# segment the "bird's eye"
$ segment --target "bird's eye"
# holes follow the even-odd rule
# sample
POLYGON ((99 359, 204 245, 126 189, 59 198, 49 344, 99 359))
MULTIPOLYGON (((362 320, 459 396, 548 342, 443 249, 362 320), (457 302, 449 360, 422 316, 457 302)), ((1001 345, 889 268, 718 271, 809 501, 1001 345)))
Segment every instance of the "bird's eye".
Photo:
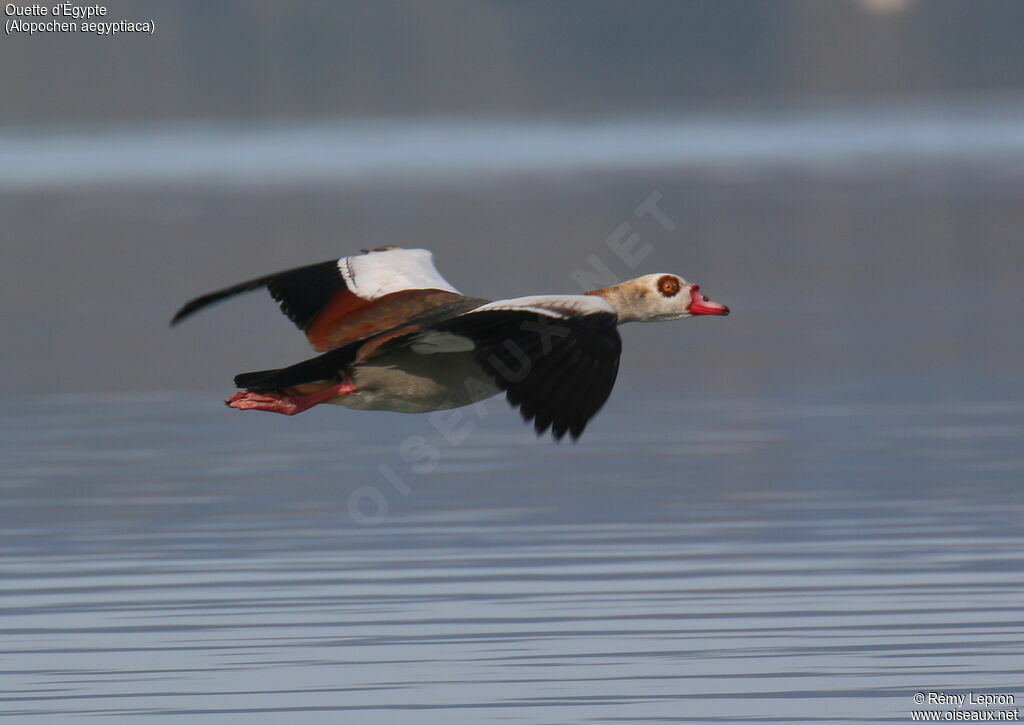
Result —
POLYGON ((657 288, 660 294, 666 297, 673 297, 680 291, 681 287, 679 279, 671 275, 665 275, 657 280, 657 288))
POLYGON ((706 295, 702 295, 702 301, 707 302, 709 302, 710 301, 708 297, 706 295))

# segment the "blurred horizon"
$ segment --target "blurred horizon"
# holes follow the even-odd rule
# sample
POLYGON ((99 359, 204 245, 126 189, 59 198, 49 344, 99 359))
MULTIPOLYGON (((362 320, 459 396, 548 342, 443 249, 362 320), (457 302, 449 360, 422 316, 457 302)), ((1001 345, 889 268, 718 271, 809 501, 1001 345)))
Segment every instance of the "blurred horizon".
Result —
POLYGON ((715 0, 620 2, 447 1, 428 5, 412 1, 339 3, 320 0, 288 5, 267 0, 164 3, 145 1, 107 3, 109 20, 156 20, 156 34, 101 37, 85 34, 10 35, 0 45, 0 85, 4 90, 0 126, 215 119, 285 121, 312 118, 422 116, 641 116, 788 106, 837 100, 848 105, 873 98, 940 97, 951 94, 1021 94, 1024 47, 1016 37, 1024 22, 1024 4, 998 0, 964 3, 953 0, 858 0, 824 3, 813 0, 753 0, 737 6, 715 0))

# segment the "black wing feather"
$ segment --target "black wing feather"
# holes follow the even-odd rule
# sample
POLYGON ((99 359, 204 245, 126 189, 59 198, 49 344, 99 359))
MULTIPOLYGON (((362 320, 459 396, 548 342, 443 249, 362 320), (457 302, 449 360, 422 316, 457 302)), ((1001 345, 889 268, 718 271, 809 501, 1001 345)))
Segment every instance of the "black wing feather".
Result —
POLYGON ((617 318, 613 313, 597 313, 560 319, 524 310, 486 310, 467 314, 438 324, 435 328, 468 337, 474 341, 476 360, 506 394, 509 404, 519 408, 524 420, 532 421, 539 436, 549 429, 558 441, 567 433, 575 440, 581 435, 588 422, 600 409, 609 397, 617 375, 621 341, 616 328, 617 318), (543 330, 557 328, 558 334, 539 333, 538 326, 543 330))
POLYGON ((336 260, 330 260, 264 276, 195 298, 184 305, 172 318, 171 325, 175 325, 203 308, 232 296, 266 287, 288 318, 301 329, 305 330, 316 316, 328 303, 335 293, 346 288, 336 260))

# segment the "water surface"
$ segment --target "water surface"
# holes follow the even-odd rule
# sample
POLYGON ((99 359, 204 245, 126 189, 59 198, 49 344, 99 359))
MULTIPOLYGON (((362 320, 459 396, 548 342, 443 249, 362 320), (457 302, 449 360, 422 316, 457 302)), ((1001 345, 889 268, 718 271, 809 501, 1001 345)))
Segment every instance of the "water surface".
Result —
POLYGON ((872 133, 862 115, 819 115, 786 123, 739 119, 717 130, 704 119, 627 126, 635 141, 607 154, 610 126, 550 157, 567 135, 532 125, 502 146, 500 128, 429 127, 403 142, 407 152, 434 135, 449 155, 414 155, 405 169, 376 142, 346 167, 365 137, 332 126, 334 155, 308 170, 300 163, 316 135, 307 127, 243 135, 225 149, 198 142, 180 163, 165 163, 176 132, 154 131, 72 155, 57 138, 0 141, 0 155, 24 160, 22 172, 0 171, 6 258, 0 276, 5 293, 0 531, 0 711, 20 722, 137 722, 159 715, 186 722, 619 722, 907 722, 916 691, 1024 694, 1024 466, 1020 328, 1024 168, 1013 109, 980 119, 951 107, 943 116, 892 111, 872 133), (455 420, 320 408, 290 419, 223 408, 233 373, 296 361, 310 353, 267 298, 239 299, 170 332, 165 322, 182 299, 240 279, 385 243, 433 248, 444 273, 466 293, 491 296, 578 290, 577 275, 602 264, 618 277, 662 270, 684 273, 734 310, 729 318, 624 327, 625 351, 616 392, 578 445, 539 442, 498 399, 455 420), (626 224, 651 251, 635 268, 616 255, 607 240, 626 224), (672 228, 635 212, 653 193, 672 228), (258 184, 234 183, 254 169, 270 174, 258 184), (679 136, 665 147, 642 128, 679 136))
POLYGON ((917 690, 1016 692, 1021 680, 1024 502, 1020 484, 1024 405, 1002 401, 812 402, 687 398, 688 419, 650 400, 642 416, 620 409, 577 446, 538 445, 511 421, 488 421, 455 447, 422 419, 339 421, 332 410, 297 420, 214 417, 203 400, 152 396, 80 400, 40 399, 17 405, 3 432, 10 475, 4 481, 3 709, 29 721, 63 715, 97 722, 162 714, 216 721, 277 722, 286 710, 312 722, 473 722, 904 721, 917 690), (351 495, 359 485, 377 489, 390 509, 371 527, 354 520, 351 495), (416 434, 436 445, 441 456, 433 472, 417 473, 398 448, 416 434), (376 470, 383 463, 409 488, 405 494, 376 470))

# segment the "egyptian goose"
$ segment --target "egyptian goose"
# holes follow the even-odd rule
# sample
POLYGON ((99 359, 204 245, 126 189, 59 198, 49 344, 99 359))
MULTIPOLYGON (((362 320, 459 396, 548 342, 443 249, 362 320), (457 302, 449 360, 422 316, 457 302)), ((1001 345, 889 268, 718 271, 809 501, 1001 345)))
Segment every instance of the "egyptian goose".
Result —
POLYGON ((617 375, 621 343, 616 327, 622 322, 670 320, 698 315, 728 315, 730 309, 701 295, 699 287, 674 274, 652 274, 580 295, 545 295, 493 301, 464 296, 438 273, 429 250, 388 247, 276 273, 195 298, 173 316, 172 326, 206 306, 240 293, 266 287, 285 313, 304 333, 319 356, 284 368, 238 374, 233 381, 241 390, 224 402, 234 409, 268 411, 292 415, 324 402, 359 409, 414 413, 454 408, 478 402, 504 391, 508 400, 541 435, 550 428, 556 441, 568 433, 575 440, 609 397, 617 375))

